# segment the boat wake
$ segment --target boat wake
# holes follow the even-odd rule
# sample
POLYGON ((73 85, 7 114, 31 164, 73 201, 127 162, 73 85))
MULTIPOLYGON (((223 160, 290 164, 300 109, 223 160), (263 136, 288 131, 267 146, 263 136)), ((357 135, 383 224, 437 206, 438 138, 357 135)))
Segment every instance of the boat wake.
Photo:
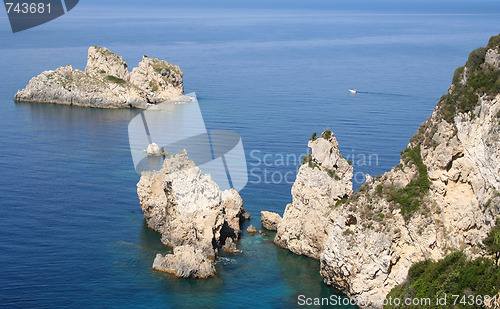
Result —
POLYGON ((360 94, 366 94, 377 95, 384 96, 401 97, 414 97, 414 96, 402 94, 392 93, 377 92, 363 91, 358 91, 355 93, 360 94))

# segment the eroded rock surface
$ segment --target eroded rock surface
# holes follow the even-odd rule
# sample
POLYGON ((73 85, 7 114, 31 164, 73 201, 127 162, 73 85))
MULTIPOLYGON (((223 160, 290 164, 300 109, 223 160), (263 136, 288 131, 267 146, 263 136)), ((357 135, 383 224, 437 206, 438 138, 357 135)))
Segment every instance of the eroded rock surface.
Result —
POLYGON ((268 230, 275 231, 277 231, 278 226, 282 219, 280 215, 276 213, 267 211, 261 211, 261 223, 264 228, 268 230))
MULTIPOLYGON (((210 260, 214 260, 219 248, 228 242, 228 247, 234 248, 231 243, 238 240, 241 233, 240 226, 244 211, 241 196, 233 189, 221 191, 210 175, 202 173, 200 169, 189 159, 186 152, 166 157, 162 170, 156 171, 143 172, 137 188, 141 206, 148 226, 162 235, 161 241, 165 244, 174 248, 174 256, 162 257, 163 265, 177 265, 174 269, 179 269, 178 264, 183 264, 183 259, 176 256, 185 256, 189 253, 196 257, 200 255, 210 260), (175 251, 175 248, 188 246, 190 250, 175 251)), ((206 274, 204 263, 199 265, 205 269, 199 271, 195 269, 190 272, 191 276, 206 274)), ((186 268, 198 265, 186 260, 186 268)), ((165 270, 172 266, 165 266, 165 270)), ((178 272, 171 272, 175 274, 181 274, 178 272)))
POLYGON ((207 278, 216 274, 215 268, 211 260, 206 257, 201 251, 191 246, 180 246, 174 248, 173 253, 163 256, 160 254, 157 255, 153 263, 153 269, 159 271, 170 273, 178 277, 187 278, 207 278))
POLYGON ((278 245, 300 255, 305 255, 319 260, 321 253, 324 249, 327 232, 331 227, 331 222, 328 217, 338 201, 352 194, 352 186, 353 168, 339 153, 337 139, 330 133, 309 141, 308 145, 311 149, 311 154, 305 163, 300 168, 295 182, 292 187, 293 202, 287 205, 281 222, 278 226, 276 238, 274 242, 278 245))
MULTIPOLYGON (((427 169, 431 187, 422 198, 418 208, 409 214, 403 214, 401 206, 393 200, 394 192, 406 186, 419 175, 415 165, 402 159, 401 164, 385 174, 369 180, 349 200, 331 213, 328 219, 333 223, 326 239, 325 248, 321 255, 321 273, 326 282, 354 298, 372 296, 382 300, 392 288, 406 280, 408 269, 415 263, 425 259, 439 260, 453 249, 461 249, 472 258, 482 255, 480 244, 495 223, 495 219, 500 212, 500 157, 500 139, 499 120, 496 116, 500 111, 500 94, 492 100, 480 100, 475 118, 462 114, 456 115, 453 127, 442 119, 429 131, 438 145, 427 148, 421 143, 421 157, 427 169), (349 215, 356 218, 357 224, 347 225, 349 215)), ((427 121, 433 123, 437 118, 436 111, 427 121)), ((410 147, 417 147, 410 142, 410 147)))

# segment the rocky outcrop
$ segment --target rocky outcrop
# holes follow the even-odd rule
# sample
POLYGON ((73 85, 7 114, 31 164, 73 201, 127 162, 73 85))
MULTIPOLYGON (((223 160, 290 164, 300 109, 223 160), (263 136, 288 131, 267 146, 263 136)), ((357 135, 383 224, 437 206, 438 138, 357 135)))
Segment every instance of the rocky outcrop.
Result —
POLYGON ((485 56, 485 63, 491 66, 498 68, 500 67, 500 52, 496 49, 490 48, 492 49, 488 49, 485 56))
POLYGON ((230 244, 238 239, 241 233, 240 224, 244 210, 242 206, 242 200, 238 193, 233 189, 221 191, 210 175, 201 173, 200 169, 190 160, 185 152, 166 157, 162 170, 143 172, 137 190, 143 212, 148 226, 162 235, 161 241, 165 244, 174 248, 174 256, 158 257, 154 268, 161 270, 175 269, 175 271, 167 271, 184 277, 187 272, 190 276, 205 277, 207 268, 205 263, 198 264, 184 258, 189 255, 203 262, 205 258, 213 261, 220 247, 228 243, 229 247, 233 248, 230 244), (204 269, 191 268, 198 265, 204 269), (176 251, 179 246, 183 248, 176 251))
POLYGON ((157 103, 172 99, 176 96, 182 94, 183 84, 183 75, 179 67, 155 58, 149 58, 144 55, 142 60, 136 68, 134 68, 130 74, 130 84, 137 86, 133 89, 132 93, 137 96, 142 97, 148 102, 157 103))
POLYGON ((157 144, 153 142, 154 143, 149 144, 146 150, 146 152, 148 155, 149 156, 161 156, 162 154, 162 150, 157 144))
POLYGON ((240 252, 237 248, 236 244, 233 240, 232 238, 226 238, 226 240, 223 246, 222 247, 223 250, 228 252, 237 253, 235 252, 240 252))
POLYGON ((253 234, 257 233, 258 232, 256 228, 252 225, 250 225, 249 227, 248 225, 247 231, 248 233, 253 234))
POLYGON ((126 81, 130 79, 130 73, 128 69, 128 65, 122 57, 117 55, 105 48, 95 46, 89 47, 88 53, 87 64, 84 72, 96 75, 101 74, 105 74, 116 77, 122 79, 126 81))
POLYGON ((168 254, 164 256, 158 253, 153 263, 153 269, 159 271, 166 272, 182 278, 207 278, 215 275, 216 271, 212 261, 207 258, 201 251, 191 246, 183 246, 175 247, 172 254, 168 254))
POLYGON ((352 187, 353 167, 340 154, 338 148, 338 142, 330 131, 326 131, 321 137, 309 140, 308 145, 311 149, 311 154, 304 158, 304 163, 300 168, 295 182, 292 187, 293 202, 287 205, 281 222, 278 226, 277 233, 274 242, 278 245, 300 255, 305 255, 315 259, 319 259, 325 243, 327 232, 331 227, 329 215, 338 203, 352 194, 352 187))
POLYGON ((282 219, 280 215, 276 213, 267 211, 261 211, 261 223, 264 228, 268 230, 275 231, 277 231, 278 226, 282 219))
MULTIPOLYGON (((499 120, 495 117, 500 110, 500 94, 494 100, 481 100, 476 110, 477 114, 473 119, 467 114, 456 115, 454 125, 439 120, 436 128, 425 130, 423 134, 432 132, 437 145, 427 148, 423 145, 410 143, 409 147, 421 147, 420 157, 428 173, 430 185, 427 191, 419 198, 409 195, 399 198, 397 194, 404 194, 405 188, 409 188, 419 175, 418 166, 403 156, 401 164, 385 174, 368 180, 348 202, 332 212, 329 218, 333 223, 326 240, 325 249, 321 255, 321 273, 326 282, 354 298, 374 297, 382 300, 395 285, 403 283, 412 264, 425 259, 439 260, 453 249, 462 249, 472 258, 481 255, 481 242, 487 235, 500 211, 500 198, 498 194, 500 187, 500 159, 498 155, 500 148, 499 120), (356 217, 357 224, 347 225, 349 216, 356 217), (412 199, 419 199, 417 208, 407 209, 409 205, 417 205, 412 199)), ((436 110, 427 122, 433 123, 439 115, 436 110)))
POLYGON ((158 103, 175 98, 183 94, 183 84, 182 73, 179 67, 160 60, 144 56, 138 67, 129 72, 127 64, 123 59, 106 48, 94 46, 89 48, 87 64, 84 71, 73 69, 70 65, 59 68, 54 71, 45 71, 36 77, 32 78, 29 83, 23 90, 19 90, 14 97, 14 101, 49 103, 99 108, 139 108, 146 109, 158 103))
MULTIPOLYGON (((402 153, 400 164, 385 174, 367 178, 366 183, 352 196, 349 190, 350 171, 335 173, 339 177, 337 186, 323 174, 326 166, 337 168, 332 163, 338 155, 336 141, 327 146, 324 138, 308 142, 312 152, 312 159, 301 166, 292 190, 293 203, 287 206, 275 240, 276 243, 294 252, 320 259, 321 267, 320 272, 325 282, 354 299, 382 301, 392 288, 405 281, 411 265, 425 259, 438 260, 454 249, 463 250, 470 258, 484 254, 480 245, 500 213, 500 97, 497 79, 500 74, 500 66, 498 61, 500 36, 492 38, 488 47, 472 52, 466 66, 456 70, 453 83, 446 95, 442 97, 429 119, 423 124, 402 153), (320 148, 313 143, 320 141, 324 146, 320 148), (340 196, 349 198, 339 201, 340 196)), ((368 302, 365 307, 381 308, 380 302, 368 302)))

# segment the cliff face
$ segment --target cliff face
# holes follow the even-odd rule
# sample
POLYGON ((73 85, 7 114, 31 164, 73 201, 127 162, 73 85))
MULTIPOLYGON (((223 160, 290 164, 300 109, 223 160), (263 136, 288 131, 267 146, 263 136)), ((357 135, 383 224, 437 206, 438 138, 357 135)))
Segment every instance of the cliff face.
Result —
POLYGON ((234 189, 221 191, 210 175, 203 175, 198 167, 188 157, 184 152, 166 157, 163 168, 159 171, 143 172, 137 190, 143 212, 148 226, 162 235, 162 242, 169 246, 174 248, 174 254, 169 254, 165 257, 158 255, 153 265, 155 269, 172 273, 180 277, 208 277, 216 273, 212 263, 220 247, 224 245, 228 246, 238 239, 241 232, 240 224, 244 211, 241 197, 234 189))
POLYGON ((160 60, 144 56, 138 67, 129 72, 127 64, 122 58, 105 48, 95 46, 89 47, 87 65, 84 71, 73 69, 70 65, 59 68, 54 71, 44 71, 39 76, 32 78, 26 88, 17 92, 14 98, 15 101, 51 103, 99 108, 128 108, 132 107, 145 109, 157 103, 177 97, 183 94, 183 88, 182 73, 179 67, 160 60))
MULTIPOLYGON (((349 186, 352 172, 338 174, 343 187, 328 187, 329 179, 319 177, 320 170, 305 164, 300 170, 292 190, 294 201, 300 208, 295 210, 288 204, 282 221, 278 226, 277 243, 281 244, 283 235, 288 235, 290 230, 317 231, 315 235, 305 232, 293 235, 300 239, 300 246, 285 245, 293 252, 321 258, 321 274, 326 282, 353 298, 373 297, 382 300, 392 288, 406 279, 409 267, 414 263, 426 259, 438 260, 455 248, 463 251, 471 258, 484 253, 479 246, 490 230, 500 212, 500 35, 491 39, 488 47, 472 52, 465 67, 458 68, 448 93, 441 98, 433 113, 410 141, 408 148, 403 151, 400 164, 385 174, 367 178, 366 183, 344 203, 331 203, 338 198, 350 192, 344 188, 349 186)), ((316 155, 313 142, 309 142, 314 158, 321 158, 338 151, 334 142, 331 148, 322 149, 323 155, 316 155)), ((371 303, 366 307, 380 307, 378 303, 371 303)))

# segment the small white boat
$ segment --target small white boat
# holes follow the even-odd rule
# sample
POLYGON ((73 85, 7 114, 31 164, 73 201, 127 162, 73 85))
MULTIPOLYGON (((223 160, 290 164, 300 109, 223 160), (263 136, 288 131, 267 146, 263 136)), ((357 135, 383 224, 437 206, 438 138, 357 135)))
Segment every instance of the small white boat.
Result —
POLYGON ((349 92, 354 94, 358 92, 357 91, 356 89, 350 89, 349 92))

